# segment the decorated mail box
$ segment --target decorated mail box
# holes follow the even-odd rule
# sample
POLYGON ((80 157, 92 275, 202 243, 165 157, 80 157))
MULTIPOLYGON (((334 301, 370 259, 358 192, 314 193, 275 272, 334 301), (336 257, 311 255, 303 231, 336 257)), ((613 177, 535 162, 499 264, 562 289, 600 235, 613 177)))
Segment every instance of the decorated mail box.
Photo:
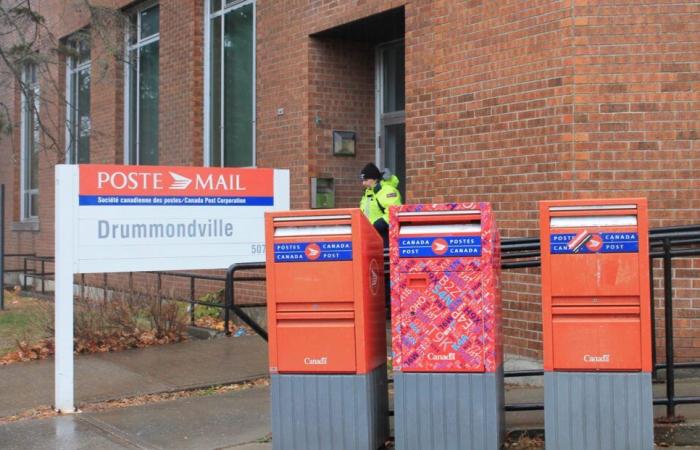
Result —
POLYGON ((494 372, 502 362, 500 330, 500 295, 498 288, 500 269, 498 232, 495 228, 490 204, 485 203, 472 204, 408 205, 392 210, 391 256, 392 290, 392 343, 394 370, 405 372, 494 372))
POLYGON ((503 384, 501 331, 501 300, 499 288, 500 262, 499 238, 490 203, 455 203, 427 205, 408 205, 390 208, 390 229, 392 345, 395 391, 396 450, 462 449, 501 449, 503 434, 503 384))

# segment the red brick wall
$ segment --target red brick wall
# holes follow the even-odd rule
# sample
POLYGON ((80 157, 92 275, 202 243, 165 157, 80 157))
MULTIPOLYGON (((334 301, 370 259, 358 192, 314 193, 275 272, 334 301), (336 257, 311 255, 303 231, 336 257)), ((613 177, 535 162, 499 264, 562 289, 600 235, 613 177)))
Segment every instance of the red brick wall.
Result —
MULTIPOLYGON (((616 0, 500 0, 316 1, 259 0, 256 7, 257 33, 256 56, 256 115, 257 165, 291 169, 292 208, 308 208, 310 176, 334 177, 338 206, 355 206, 360 193, 357 171, 374 153, 374 49, 370 44, 310 36, 319 32, 400 6, 405 6, 407 199, 412 202, 485 200, 493 203, 503 238, 537 236, 537 200, 559 198, 646 195, 650 200, 651 227, 700 222, 700 142, 700 6, 691 2, 616 0), (357 157, 333 157, 330 150, 332 129, 350 129, 357 132, 357 157)), ((160 161, 170 164, 202 164, 203 48, 203 0, 161 0, 160 161)), ((123 162, 123 69, 112 44, 119 41, 119 30, 93 42, 92 121, 92 161, 123 162)), ((539 271, 523 269, 504 273, 504 323, 506 351, 534 357, 541 356, 539 271)), ((677 261, 675 267, 677 349, 681 357, 697 357, 700 340, 700 267, 696 261, 677 261)), ((32 251, 49 256, 53 251, 53 156, 42 162, 40 232, 7 232, 7 251, 32 251)), ((50 24, 61 38, 87 25, 88 13, 75 10, 82 0, 50 0, 45 11, 62 11, 50 24)), ((16 221, 18 217, 19 134, 0 142, 0 150, 11 163, 0 168, 1 181, 12 187, 8 197, 16 221)), ((259 290, 250 285, 240 288, 247 298, 255 298, 259 290)), ((154 284, 147 274, 133 279, 139 285, 154 284)), ((126 283, 122 276, 109 277, 116 284, 126 283)), ((180 282, 170 284, 182 290, 188 287, 180 282)))
MULTIPOLYGON (((574 163, 575 181, 570 196, 585 197, 644 196, 649 199, 650 227, 667 226, 700 222, 700 35, 700 5, 694 2, 640 2, 628 1, 576 2, 574 9, 574 68, 575 72, 574 123, 574 163)), ((674 259, 673 265, 675 353, 679 360, 697 360, 700 355, 700 261, 696 258, 674 259)), ((659 269, 654 274, 658 356, 664 357, 663 276, 659 269)))
POLYGON ((309 130, 310 176, 335 178, 336 207, 357 207, 363 190, 359 177, 359 171, 366 163, 375 160, 374 79, 374 51, 372 45, 341 40, 317 38, 311 40, 309 62, 309 130), (332 155, 332 130, 356 131, 356 155, 352 157, 332 155))

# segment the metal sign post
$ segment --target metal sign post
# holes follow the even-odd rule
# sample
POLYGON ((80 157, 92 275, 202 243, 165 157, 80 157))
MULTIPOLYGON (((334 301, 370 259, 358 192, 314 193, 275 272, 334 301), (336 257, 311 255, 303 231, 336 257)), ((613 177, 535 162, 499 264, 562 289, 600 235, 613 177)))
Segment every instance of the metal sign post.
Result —
POLYGON ((4 277, 5 233, 5 185, 0 183, 0 208, 1 212, 0 219, 0 310, 4 310, 4 277))

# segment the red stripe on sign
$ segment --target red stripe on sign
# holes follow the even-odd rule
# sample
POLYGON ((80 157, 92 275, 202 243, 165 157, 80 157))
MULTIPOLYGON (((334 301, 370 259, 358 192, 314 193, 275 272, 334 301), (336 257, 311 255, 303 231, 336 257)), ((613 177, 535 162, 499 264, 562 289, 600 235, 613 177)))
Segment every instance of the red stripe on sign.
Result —
POLYGON ((142 166, 96 165, 79 165, 79 195, 118 195, 183 196, 225 196, 270 197, 274 195, 274 182, 273 169, 245 168, 210 168, 167 166, 142 166))

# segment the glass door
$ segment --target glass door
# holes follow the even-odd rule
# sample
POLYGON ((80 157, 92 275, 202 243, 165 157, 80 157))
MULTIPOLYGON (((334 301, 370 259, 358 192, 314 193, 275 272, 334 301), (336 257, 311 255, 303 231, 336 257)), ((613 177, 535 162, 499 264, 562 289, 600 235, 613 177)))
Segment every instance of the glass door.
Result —
POLYGON ((376 161, 379 168, 387 167, 399 177, 400 182, 399 189, 404 199, 406 190, 405 147, 405 65, 404 39, 378 45, 376 55, 376 148, 376 161))

